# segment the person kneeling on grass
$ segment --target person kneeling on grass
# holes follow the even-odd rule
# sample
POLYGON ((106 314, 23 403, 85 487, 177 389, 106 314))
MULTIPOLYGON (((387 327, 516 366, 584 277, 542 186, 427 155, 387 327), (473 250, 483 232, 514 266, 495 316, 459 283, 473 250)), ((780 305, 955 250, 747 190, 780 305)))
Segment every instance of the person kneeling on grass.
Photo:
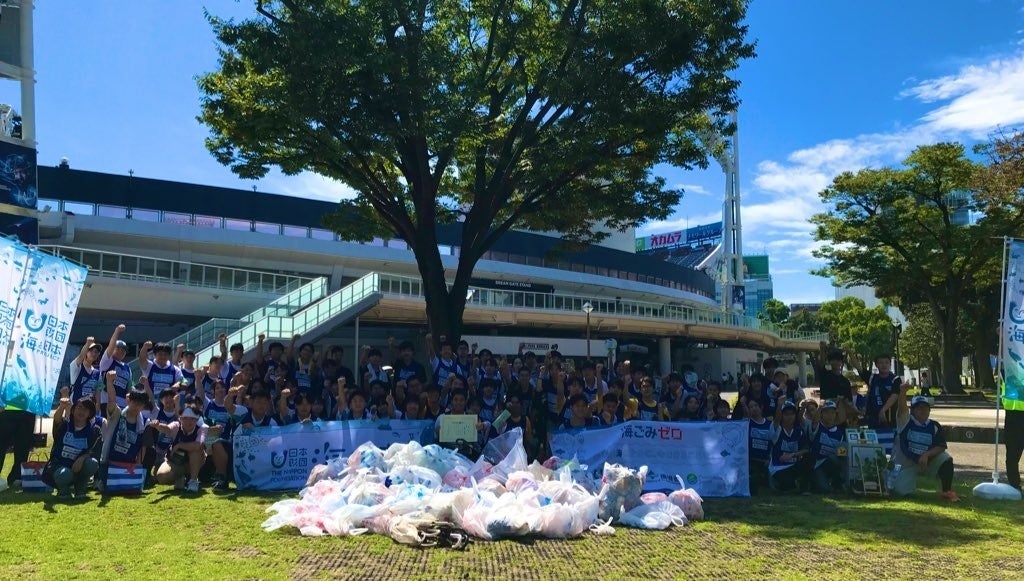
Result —
POLYGON ((61 398, 53 420, 53 445, 50 458, 44 471, 44 482, 56 488, 58 498, 66 499, 71 497, 73 486, 75 498, 85 498, 89 481, 98 471, 99 463, 89 454, 99 437, 98 429, 95 425, 96 407, 92 398, 80 398, 72 407, 69 388, 65 387, 61 389, 61 398))
POLYGON ((107 422, 103 435, 104 446, 100 469, 96 478, 98 490, 104 492, 107 470, 110 463, 134 465, 142 464, 145 449, 152 445, 152 437, 146 436, 146 420, 142 412, 149 407, 150 397, 148 391, 133 388, 127 392, 127 406, 122 410, 117 404, 115 383, 118 379, 117 370, 110 370, 105 376, 107 384, 107 422))
POLYGON ((959 498, 952 488, 954 469, 953 459, 947 452, 947 446, 941 425, 930 418, 931 405, 925 396, 916 396, 912 399, 909 412, 906 405, 907 393, 911 386, 905 382, 899 389, 899 395, 897 401, 897 420, 896 441, 894 447, 894 462, 899 471, 891 494, 895 496, 908 496, 916 491, 918 473, 939 477, 942 490, 940 497, 951 502, 958 502, 959 498))
POLYGON ((195 410, 193 406, 187 406, 174 424, 176 428, 172 443, 165 460, 157 472, 157 481, 161 484, 174 484, 176 489, 184 488, 187 492, 194 493, 199 492, 198 476, 201 469, 206 460, 206 454, 204 443, 203 430, 200 426, 200 416, 195 410))

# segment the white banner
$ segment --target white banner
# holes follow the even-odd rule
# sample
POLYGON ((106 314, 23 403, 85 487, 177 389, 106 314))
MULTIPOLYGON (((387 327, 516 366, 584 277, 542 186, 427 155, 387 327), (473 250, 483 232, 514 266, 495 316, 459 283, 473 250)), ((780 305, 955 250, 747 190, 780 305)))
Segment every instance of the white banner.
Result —
POLYGON ((1014 240, 1009 243, 1009 255, 1006 267, 1006 285, 1003 309, 1002 342, 1002 357, 1004 381, 1003 405, 1009 410, 1024 410, 1024 241, 1014 240))
POLYGON ((604 462, 621 464, 634 469, 647 465, 649 471, 644 491, 666 491, 678 489, 677 475, 682 477, 687 486, 705 497, 749 496, 748 425, 747 421, 674 423, 641 421, 631 421, 616 426, 579 431, 560 431, 552 434, 552 454, 566 460, 576 456, 581 464, 586 464, 595 480, 601 478, 604 462))
POLYGON ((28 248, 13 240, 0 236, 0 349, 1 357, 6 357, 16 318, 19 297, 25 280, 25 275, 29 257, 29 252, 28 248))
POLYGON ((34 250, 30 254, 31 267, 22 292, 12 336, 14 348, 7 361, 0 398, 8 405, 39 415, 49 415, 76 311, 87 274, 87 269, 46 253, 34 250))
POLYGON ((392 420, 388 421, 340 421, 290 425, 281 427, 257 428, 248 431, 240 429, 233 434, 233 458, 234 478, 238 489, 271 490, 300 489, 304 487, 311 470, 315 465, 324 463, 329 459, 348 456, 362 444, 370 442, 384 449, 394 443, 404 443, 415 440, 425 444, 433 441, 434 422, 427 420, 392 420))

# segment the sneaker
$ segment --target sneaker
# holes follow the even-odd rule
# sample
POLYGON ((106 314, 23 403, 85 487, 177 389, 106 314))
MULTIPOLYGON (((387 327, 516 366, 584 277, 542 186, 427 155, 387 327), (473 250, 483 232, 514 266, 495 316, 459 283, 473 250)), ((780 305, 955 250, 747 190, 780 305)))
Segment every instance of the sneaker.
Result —
POLYGON ((229 490, 229 485, 227 481, 222 479, 219 479, 214 482, 213 486, 213 490, 220 492, 229 490))
POLYGON ((72 499, 72 494, 70 489, 58 489, 56 498, 59 500, 68 500, 72 499))
POLYGON ((200 489, 198 481, 193 479, 188 482, 186 486, 186 491, 190 493, 198 493, 200 489))
POLYGON ((950 490, 940 494, 940 498, 949 502, 955 503, 960 502, 960 498, 954 491, 950 490))

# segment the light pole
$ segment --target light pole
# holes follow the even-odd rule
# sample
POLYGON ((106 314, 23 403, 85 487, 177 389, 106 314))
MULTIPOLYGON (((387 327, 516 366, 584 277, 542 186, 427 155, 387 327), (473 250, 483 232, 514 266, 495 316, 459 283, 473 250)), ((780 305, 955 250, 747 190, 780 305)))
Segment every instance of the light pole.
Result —
POLYGON ((897 375, 902 375, 902 371, 900 367, 899 341, 903 328, 902 323, 896 320, 892 320, 894 343, 894 373, 897 375))
POLYGON ((593 309, 593 305, 589 301, 582 304, 582 309, 586 315, 586 325, 587 359, 589 362, 591 358, 590 331, 590 316, 593 309))

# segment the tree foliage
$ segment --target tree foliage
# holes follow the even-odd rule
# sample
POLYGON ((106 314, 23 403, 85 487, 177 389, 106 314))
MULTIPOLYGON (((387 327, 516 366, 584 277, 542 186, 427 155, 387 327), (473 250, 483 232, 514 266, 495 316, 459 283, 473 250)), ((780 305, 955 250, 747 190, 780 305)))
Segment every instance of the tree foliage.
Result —
POLYGON ((822 324, 817 314, 807 309, 797 309, 791 313, 784 323, 785 328, 795 331, 809 333, 827 333, 828 329, 826 325, 822 324))
POLYGON ((949 142, 915 148, 900 168, 867 169, 840 174, 820 196, 829 211, 813 216, 816 239, 826 243, 815 255, 826 260, 827 266, 818 273, 833 277, 841 285, 872 285, 880 295, 903 307, 918 303, 927 304, 941 332, 941 364, 947 390, 960 391, 957 324, 966 305, 978 297, 977 291, 998 267, 1001 255, 999 237, 1019 231, 1024 223, 1024 206, 1019 197, 1005 192, 1005 181, 985 178, 986 167, 968 158, 962 145, 949 142))
POLYGON ((762 311, 758 313, 758 318, 778 325, 782 325, 790 318, 790 308, 780 300, 773 298, 765 300, 762 311))
POLYGON ((622 229, 667 216, 682 194, 651 173, 657 163, 689 169, 708 166, 708 155, 699 138, 708 132, 729 132, 726 113, 736 107, 737 82, 727 75, 754 52, 745 39, 746 0, 566 0, 544 3, 509 0, 352 0, 256 0, 258 16, 239 22, 210 18, 220 45, 220 69, 199 78, 203 95, 201 120, 212 129, 206 145, 216 158, 242 177, 260 177, 275 165, 285 173, 314 172, 350 185, 358 194, 324 222, 348 239, 363 240, 386 234, 403 238, 414 252, 425 289, 429 322, 435 333, 459 334, 469 278, 480 257, 509 229, 556 230, 573 242, 594 242, 606 236, 602 229, 622 229), (449 286, 437 247, 436 224, 461 222, 459 265, 449 286))
POLYGON ((883 306, 868 308, 863 300, 855 297, 845 297, 837 300, 824 302, 817 315, 817 322, 828 331, 832 344, 841 347, 848 355, 848 360, 864 374, 870 371, 874 358, 883 354, 893 354, 893 323, 883 306))
POLYGON ((941 331, 936 324, 928 305, 924 304, 918 304, 910 307, 904 313, 909 323, 900 337, 900 353, 906 365, 912 368, 920 368, 931 367, 939 358, 941 347, 941 331))

